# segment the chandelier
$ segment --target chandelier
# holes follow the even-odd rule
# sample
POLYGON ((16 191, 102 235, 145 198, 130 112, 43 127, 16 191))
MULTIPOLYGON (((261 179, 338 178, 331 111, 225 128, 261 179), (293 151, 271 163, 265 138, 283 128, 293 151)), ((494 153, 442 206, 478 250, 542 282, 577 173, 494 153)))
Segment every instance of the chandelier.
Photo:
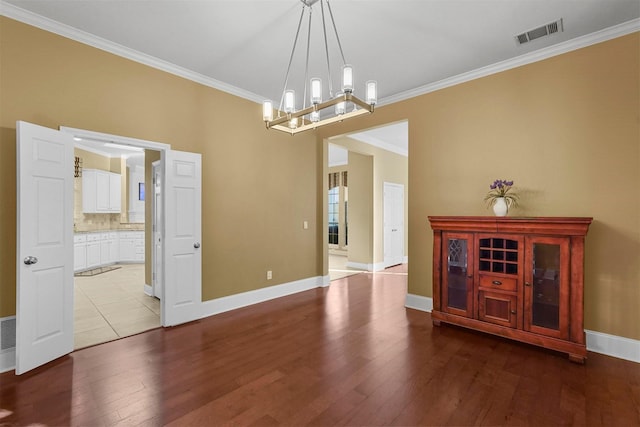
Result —
POLYGON ((301 0, 303 5, 286 74, 281 98, 275 119, 273 101, 267 100, 263 102, 263 119, 268 129, 276 129, 293 135, 297 133, 368 113, 372 113, 377 102, 377 82, 372 80, 367 81, 365 85, 365 101, 360 99, 354 95, 353 67, 346 62, 329 2, 329 0, 301 0), (318 77, 308 78, 311 37, 312 7, 319 1, 322 18, 322 31, 326 58, 328 93, 328 99, 323 101, 323 87, 322 79, 318 77), (302 108, 298 110, 296 106, 296 99, 295 90, 288 88, 291 67, 298 42, 305 13, 308 13, 308 25, 307 44, 302 108), (325 4, 336 39, 342 61, 341 74, 341 89, 336 95, 333 91, 329 55, 329 46, 327 40, 327 26, 325 18, 325 4))

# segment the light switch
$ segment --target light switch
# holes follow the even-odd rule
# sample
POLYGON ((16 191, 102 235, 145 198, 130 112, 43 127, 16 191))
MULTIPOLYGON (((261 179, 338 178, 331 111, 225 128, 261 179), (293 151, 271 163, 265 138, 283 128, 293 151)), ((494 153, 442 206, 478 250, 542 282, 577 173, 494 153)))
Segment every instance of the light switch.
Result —
POLYGON ((308 229, 308 221, 303 221, 303 229, 308 229))

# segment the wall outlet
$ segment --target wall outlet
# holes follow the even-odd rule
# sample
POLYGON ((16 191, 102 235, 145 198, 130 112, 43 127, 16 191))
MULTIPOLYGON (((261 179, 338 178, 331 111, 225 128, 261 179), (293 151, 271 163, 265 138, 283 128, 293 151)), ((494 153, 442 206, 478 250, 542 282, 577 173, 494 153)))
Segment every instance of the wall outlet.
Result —
POLYGON ((308 221, 303 221, 303 229, 308 229, 308 221))
POLYGON ((272 271, 270 270, 268 270, 266 274, 266 276, 267 280, 271 280, 272 278, 272 271))

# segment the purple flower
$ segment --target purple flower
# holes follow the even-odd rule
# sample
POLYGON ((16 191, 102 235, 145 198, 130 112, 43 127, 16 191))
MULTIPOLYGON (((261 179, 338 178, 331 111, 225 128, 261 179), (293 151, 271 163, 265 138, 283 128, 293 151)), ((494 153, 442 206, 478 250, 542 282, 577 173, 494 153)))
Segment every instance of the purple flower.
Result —
POLYGON ((490 186, 490 190, 485 198, 485 201, 488 201, 488 205, 491 207, 497 198, 505 198, 511 206, 517 206, 518 195, 513 192, 512 189, 514 182, 513 180, 496 179, 490 186))

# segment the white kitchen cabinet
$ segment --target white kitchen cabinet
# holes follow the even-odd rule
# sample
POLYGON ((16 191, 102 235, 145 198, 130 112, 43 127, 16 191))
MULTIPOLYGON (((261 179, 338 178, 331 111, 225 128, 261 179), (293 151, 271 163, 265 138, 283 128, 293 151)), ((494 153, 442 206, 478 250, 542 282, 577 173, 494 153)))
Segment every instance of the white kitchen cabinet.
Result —
POLYGON ((81 271, 112 264, 120 262, 135 263, 144 263, 145 259, 144 235, 144 231, 106 231, 98 232, 78 233, 74 235, 74 271, 81 271))
POLYGON ((99 233, 88 233, 86 237, 87 237, 86 250, 86 268, 93 268, 99 266, 101 263, 101 251, 99 238, 99 233))
POLYGON ((84 213, 120 213, 121 209, 121 175, 102 170, 92 169, 84 169, 82 176, 82 204, 84 213))
POLYGON ((119 241, 118 234, 120 233, 114 232, 108 232, 108 239, 110 243, 109 248, 110 253, 109 254, 109 263, 115 263, 119 261, 119 241))
POLYGON ((130 231, 128 232, 121 232, 119 244, 120 252, 120 261, 127 262, 145 262, 144 239, 144 231, 130 231))
POLYGON ((86 253, 86 235, 82 234, 75 234, 74 237, 74 271, 80 271, 86 269, 87 262, 86 253))

